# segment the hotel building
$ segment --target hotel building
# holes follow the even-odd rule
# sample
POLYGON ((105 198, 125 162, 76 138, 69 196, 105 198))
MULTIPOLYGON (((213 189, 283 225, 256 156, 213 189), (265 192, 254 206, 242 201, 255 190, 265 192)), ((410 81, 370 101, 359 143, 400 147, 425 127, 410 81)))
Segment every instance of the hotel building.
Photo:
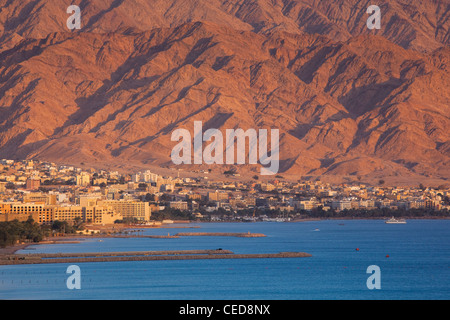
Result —
POLYGON ((112 207, 99 205, 83 207, 83 206, 70 205, 66 206, 50 205, 46 205, 43 203, 0 203, 0 221, 11 221, 16 219, 20 221, 26 221, 31 215, 32 219, 40 224, 49 224, 55 221, 66 221, 73 222, 78 218, 84 222, 96 224, 111 224, 123 218, 121 214, 114 211, 112 207))
POLYGON ((121 214, 125 218, 134 218, 140 221, 149 221, 151 214, 151 210, 148 202, 144 202, 131 200, 106 200, 102 201, 97 202, 98 205, 111 206, 115 212, 121 214))

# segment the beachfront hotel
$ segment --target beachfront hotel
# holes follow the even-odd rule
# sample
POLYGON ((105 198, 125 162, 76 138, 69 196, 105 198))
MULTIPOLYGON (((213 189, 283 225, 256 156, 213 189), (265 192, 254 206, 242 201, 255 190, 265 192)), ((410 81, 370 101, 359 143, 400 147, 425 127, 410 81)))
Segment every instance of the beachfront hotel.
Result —
POLYGON ((44 203, 0 203, 0 222, 16 220, 25 221, 30 217, 35 221, 41 224, 49 224, 55 221, 65 221, 74 222, 77 218, 84 222, 95 224, 112 224, 117 220, 123 219, 122 215, 118 213, 110 206, 99 205, 89 206, 65 205, 47 205, 44 203))
POLYGON ((135 219, 139 221, 149 221, 151 214, 151 210, 150 206, 148 202, 144 202, 131 200, 103 200, 101 201, 97 201, 97 205, 111 206, 115 212, 121 214, 124 218, 128 218, 135 219))

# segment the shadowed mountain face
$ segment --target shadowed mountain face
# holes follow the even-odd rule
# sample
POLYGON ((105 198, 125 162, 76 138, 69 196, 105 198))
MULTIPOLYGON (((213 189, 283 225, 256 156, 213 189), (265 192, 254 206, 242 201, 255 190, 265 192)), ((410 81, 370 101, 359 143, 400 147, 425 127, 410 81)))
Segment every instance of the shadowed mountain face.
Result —
MULTIPOLYGON (((178 128, 193 130, 193 121, 203 121, 203 129, 267 128, 280 130, 280 174, 286 177, 315 176, 395 177, 413 179, 433 178, 447 180, 450 176, 450 119, 449 68, 450 64, 449 31, 450 5, 444 1, 379 1, 382 15, 380 30, 367 30, 366 2, 353 0, 341 1, 143 1, 24 1, 0 0, 0 158, 34 158, 72 163, 108 164, 126 167, 130 165, 173 165, 169 155, 176 142, 171 142, 171 133, 178 128), (72 3, 81 7, 82 29, 71 32, 66 28, 67 8, 72 3)), ((240 170, 253 174, 260 171, 257 166, 240 166, 240 170)))

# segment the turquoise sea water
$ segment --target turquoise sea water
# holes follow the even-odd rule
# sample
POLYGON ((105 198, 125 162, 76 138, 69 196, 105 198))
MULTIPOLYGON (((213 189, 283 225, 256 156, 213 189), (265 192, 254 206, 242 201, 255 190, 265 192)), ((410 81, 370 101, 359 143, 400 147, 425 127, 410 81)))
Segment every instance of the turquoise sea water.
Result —
POLYGON ((221 248, 231 250, 236 253, 277 253, 283 251, 299 251, 313 254, 308 258, 243 259, 79 263, 81 274, 81 290, 69 290, 66 285, 68 264, 56 264, 0 266, 0 299, 90 299, 211 300, 247 300, 258 299, 267 300, 340 299, 438 300, 450 298, 450 220, 408 220, 407 224, 385 224, 383 220, 327 220, 303 222, 212 223, 194 224, 199 229, 146 229, 143 234, 174 234, 178 232, 241 232, 264 233, 268 237, 260 238, 217 237, 181 237, 177 239, 157 239, 133 238, 121 239, 107 238, 100 242, 96 239, 85 240, 78 244, 62 244, 36 245, 17 253, 97 252, 114 251, 211 249, 221 248), (366 283, 370 275, 366 272, 369 265, 379 265, 381 289, 368 290, 366 283))

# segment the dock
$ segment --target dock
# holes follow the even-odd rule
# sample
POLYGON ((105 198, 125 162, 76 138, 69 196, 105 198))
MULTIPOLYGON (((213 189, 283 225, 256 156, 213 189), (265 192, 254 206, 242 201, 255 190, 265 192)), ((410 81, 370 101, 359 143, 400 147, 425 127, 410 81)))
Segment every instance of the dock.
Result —
POLYGON ((236 254, 229 250, 216 249, 218 250, 188 250, 166 251, 146 251, 124 252, 77 253, 33 254, 22 254, 0 255, 0 265, 37 264, 68 263, 101 262, 134 261, 178 260, 218 259, 246 259, 255 258, 259 259, 264 258, 290 258, 311 257, 309 253, 299 252, 263 253, 247 254, 236 254))

